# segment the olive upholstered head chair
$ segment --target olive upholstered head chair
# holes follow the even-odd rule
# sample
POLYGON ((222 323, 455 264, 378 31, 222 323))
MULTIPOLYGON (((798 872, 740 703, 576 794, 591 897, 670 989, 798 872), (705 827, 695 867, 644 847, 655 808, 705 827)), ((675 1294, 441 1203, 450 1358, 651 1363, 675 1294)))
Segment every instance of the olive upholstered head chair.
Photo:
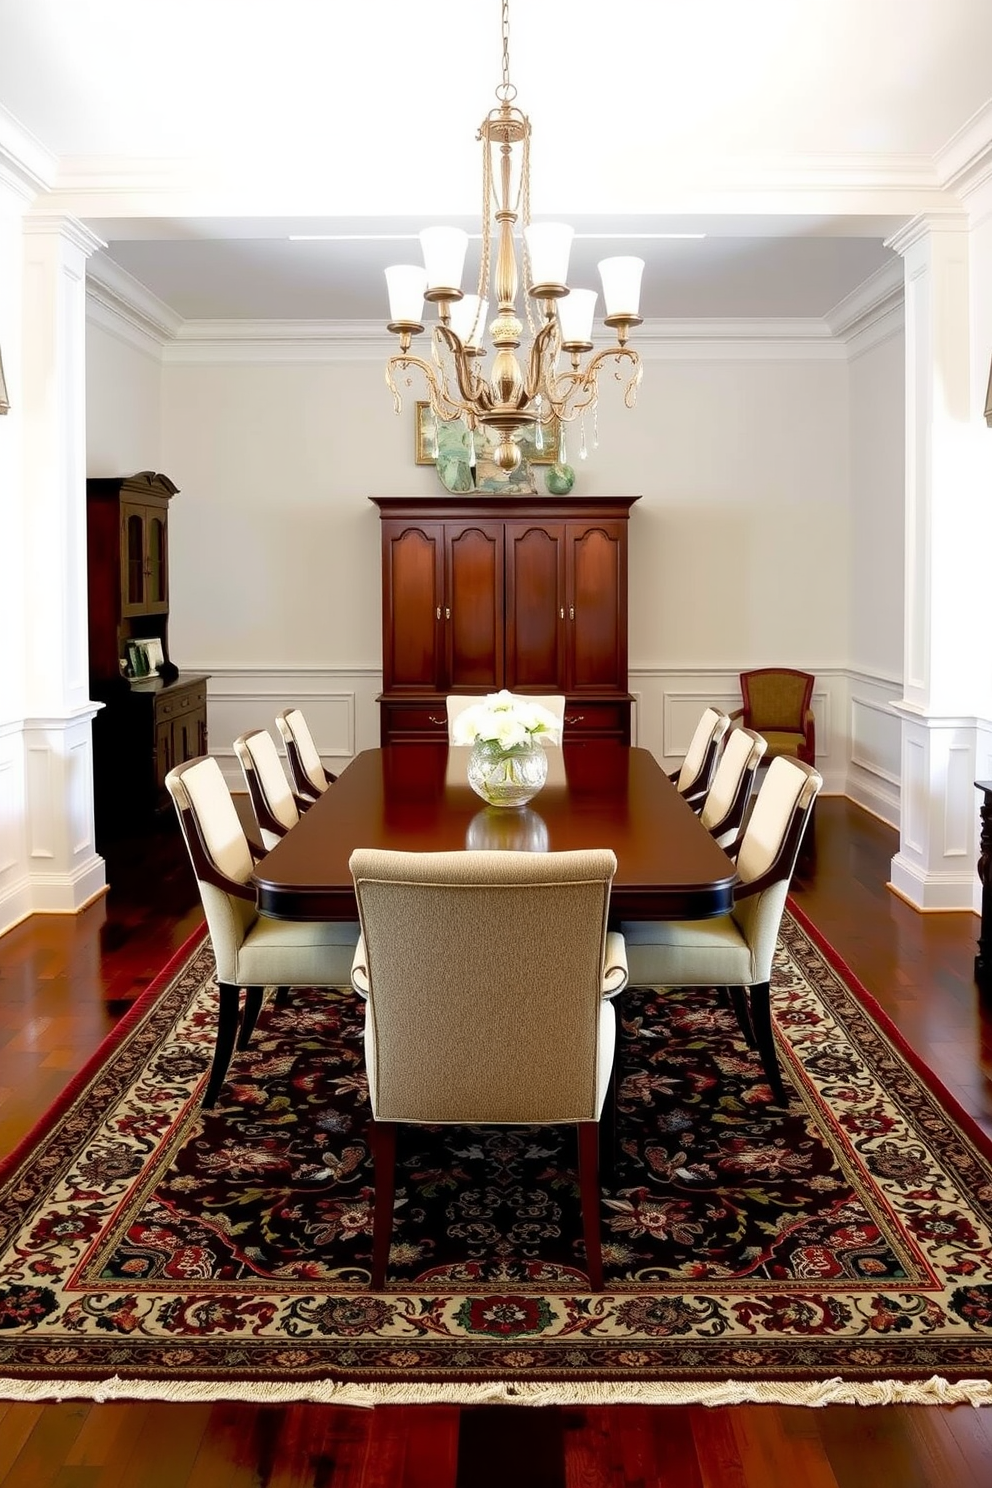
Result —
POLYGON ((375 1194, 372 1285, 383 1286, 393 1217, 395 1123, 536 1124, 577 1123, 580 1142, 580 1181, 588 1269, 593 1290, 603 1285, 599 1231, 598 1124, 612 1073, 616 1025, 611 997, 627 982, 622 937, 606 928, 616 858, 609 848, 567 852, 478 851, 410 853, 358 848, 350 857, 362 932, 353 967, 353 986, 368 998, 365 1049, 373 1127, 375 1194))

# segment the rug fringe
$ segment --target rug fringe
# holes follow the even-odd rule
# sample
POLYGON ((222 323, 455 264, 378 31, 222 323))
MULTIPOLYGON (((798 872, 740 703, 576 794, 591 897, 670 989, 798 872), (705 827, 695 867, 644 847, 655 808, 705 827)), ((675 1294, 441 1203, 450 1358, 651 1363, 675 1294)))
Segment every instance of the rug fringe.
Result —
POLYGON ((84 1398, 99 1403, 114 1401, 162 1401, 176 1403, 240 1401, 257 1405, 315 1403, 368 1409, 383 1405, 502 1404, 521 1406, 704 1405, 779 1404, 820 1408, 832 1405, 919 1405, 948 1406, 967 1403, 975 1407, 992 1405, 992 1381, 972 1379, 954 1382, 935 1376, 923 1381, 883 1380, 857 1383, 836 1378, 823 1381, 627 1382, 584 1382, 394 1383, 223 1381, 165 1381, 127 1380, 116 1377, 101 1381, 55 1381, 0 1379, 1 1400, 42 1403, 84 1398))

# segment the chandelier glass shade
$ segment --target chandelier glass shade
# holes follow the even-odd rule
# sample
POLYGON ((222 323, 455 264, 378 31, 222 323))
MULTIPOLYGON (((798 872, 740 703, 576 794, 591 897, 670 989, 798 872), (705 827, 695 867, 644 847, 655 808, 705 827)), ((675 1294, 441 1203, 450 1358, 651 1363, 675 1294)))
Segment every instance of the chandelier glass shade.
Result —
POLYGON ((630 257, 608 258, 599 264, 605 307, 604 323, 614 331, 615 344, 591 356, 597 292, 567 285, 573 229, 563 223, 530 221, 530 121, 513 103, 517 93, 509 78, 508 0, 502 0, 503 81, 496 91, 498 106, 490 111, 477 133, 483 147, 482 245, 477 293, 464 294, 460 285, 469 235, 457 227, 429 227, 420 233, 424 265, 397 265, 386 269, 390 316, 388 329, 399 337, 399 352, 388 359, 385 376, 398 412, 401 406, 400 384, 412 386, 415 371, 423 376, 435 420, 462 419, 470 430, 492 430, 495 464, 509 473, 521 459, 517 438, 532 431, 540 448, 540 431, 556 421, 562 426, 596 405, 599 373, 609 366, 623 387, 624 403, 632 408, 642 373, 639 356, 627 343, 630 330, 642 321, 638 313, 643 260, 630 257), (411 353, 412 340, 425 331, 424 301, 438 308, 431 330, 430 360, 411 353), (515 307, 520 284, 517 251, 521 249, 529 348, 519 356, 525 329, 515 307), (486 331, 492 347, 492 364, 484 364, 486 331), (497 306, 495 317, 487 327, 490 303, 497 306))

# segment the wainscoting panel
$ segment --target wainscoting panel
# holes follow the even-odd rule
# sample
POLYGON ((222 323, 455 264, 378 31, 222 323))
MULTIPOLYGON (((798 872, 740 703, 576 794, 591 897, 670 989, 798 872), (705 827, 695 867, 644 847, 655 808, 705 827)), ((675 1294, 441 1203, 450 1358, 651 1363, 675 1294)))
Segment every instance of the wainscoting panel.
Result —
POLYGON ((291 706, 299 706, 305 715, 325 767, 338 775, 358 752, 379 743, 378 694, 382 687, 379 669, 214 668, 205 663, 195 669, 208 675, 208 732, 210 753, 216 757, 232 790, 244 790, 243 780, 232 742, 242 733, 255 728, 267 728, 283 754, 282 741, 275 724, 276 714, 291 706))
POLYGON ((899 827, 900 799, 901 720, 890 708, 889 703, 902 695, 901 685, 860 674, 852 674, 849 721, 850 748, 847 795, 894 827, 899 827))
MULTIPOLYGON (((381 674, 377 668, 213 668, 208 660, 190 662, 188 669, 208 674, 208 728, 211 754, 217 757, 232 789, 244 789, 232 740, 250 728, 265 727, 276 737, 275 714, 290 705, 299 705, 306 715, 325 766, 338 774, 360 750, 378 745, 381 674)), ((886 701, 902 692, 894 680, 850 672, 834 665, 814 669, 817 678, 813 699, 817 728, 817 762, 829 794, 848 794, 884 819, 897 825, 899 808, 900 731, 898 720, 886 712, 886 701)), ((683 756, 702 710, 710 704, 732 713, 740 705, 739 666, 708 669, 632 667, 628 679, 633 699, 632 742, 653 752, 666 769, 674 769, 683 756)))

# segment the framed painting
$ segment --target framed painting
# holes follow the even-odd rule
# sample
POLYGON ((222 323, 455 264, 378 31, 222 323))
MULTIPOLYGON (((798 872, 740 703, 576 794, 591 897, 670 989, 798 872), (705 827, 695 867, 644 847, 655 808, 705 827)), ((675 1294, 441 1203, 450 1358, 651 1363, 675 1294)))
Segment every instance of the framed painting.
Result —
MULTIPOLYGON (((424 465, 436 464, 443 451, 466 442, 469 434, 461 420, 444 421, 436 420, 427 401, 417 401, 415 412, 415 462, 424 465)), ((556 462, 559 433, 559 425, 556 419, 541 430, 541 448, 537 449, 537 431, 531 426, 521 436, 519 442, 522 458, 527 464, 552 465, 556 462)), ((475 433, 476 460, 491 460, 498 439, 492 431, 481 429, 475 433)))

